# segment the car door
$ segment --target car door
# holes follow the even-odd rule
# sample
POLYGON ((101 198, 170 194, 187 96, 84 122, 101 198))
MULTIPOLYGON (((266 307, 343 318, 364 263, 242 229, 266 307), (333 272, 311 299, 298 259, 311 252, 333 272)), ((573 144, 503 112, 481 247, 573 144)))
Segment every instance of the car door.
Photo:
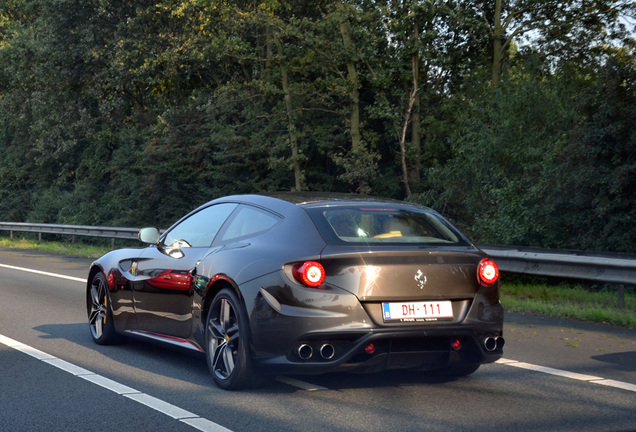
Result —
POLYGON ((160 244, 144 249, 131 272, 136 278, 132 284, 134 297, 135 313, 139 329, 177 337, 188 337, 191 331, 194 296, 192 277, 197 264, 203 257, 212 252, 211 245, 218 232, 237 205, 233 203, 223 203, 206 207, 188 216, 163 235, 160 244))

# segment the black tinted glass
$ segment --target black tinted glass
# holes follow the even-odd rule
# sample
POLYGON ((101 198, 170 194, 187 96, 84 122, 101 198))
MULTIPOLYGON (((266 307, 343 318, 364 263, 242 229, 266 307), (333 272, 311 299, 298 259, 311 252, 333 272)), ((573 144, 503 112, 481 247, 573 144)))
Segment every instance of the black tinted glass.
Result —
POLYGON ((224 227, 223 231, 220 235, 220 241, 224 242, 253 236, 261 234, 267 231, 278 223, 281 219, 273 214, 257 208, 246 205, 242 205, 228 222, 226 227, 224 227))
POLYGON ((332 206, 334 207, 311 208, 308 211, 325 237, 335 239, 340 242, 366 244, 466 244, 465 240, 442 218, 435 213, 415 208, 399 208, 368 206, 332 206))
POLYGON ((174 245, 174 247, 209 247, 214 239, 219 230, 228 217, 237 206, 237 204, 231 203, 224 203, 207 207, 193 214, 173 228, 166 234, 163 243, 168 246, 174 245))

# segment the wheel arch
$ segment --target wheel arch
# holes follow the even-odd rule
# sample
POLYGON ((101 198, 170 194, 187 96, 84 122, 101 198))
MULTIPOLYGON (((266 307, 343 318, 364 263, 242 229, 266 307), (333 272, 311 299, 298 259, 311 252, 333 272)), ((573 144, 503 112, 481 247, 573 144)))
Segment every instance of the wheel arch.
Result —
POLYGON ((223 289, 227 288, 232 290, 237 296, 245 313, 246 313, 246 307, 244 298, 237 284, 232 279, 225 275, 220 274, 214 276, 209 284, 202 301, 201 318, 201 324, 205 327, 206 321, 210 306, 215 296, 223 289))
POLYGON ((90 287, 91 283, 91 282, 94 277, 98 272, 102 272, 105 276, 105 273, 103 269, 99 264, 95 263, 93 263, 90 268, 88 278, 86 283, 87 287, 90 287))
POLYGON ((86 301, 87 305, 89 305, 91 300, 90 297, 90 291, 92 283, 93 280, 97 273, 101 273, 100 272, 106 276, 104 271, 102 267, 96 263, 93 263, 90 268, 88 277, 86 283, 86 301))

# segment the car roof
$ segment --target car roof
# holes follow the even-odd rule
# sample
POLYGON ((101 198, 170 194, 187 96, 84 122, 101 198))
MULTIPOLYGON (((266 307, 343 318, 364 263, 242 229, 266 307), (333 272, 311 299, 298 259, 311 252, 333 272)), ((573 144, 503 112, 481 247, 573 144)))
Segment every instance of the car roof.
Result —
POLYGON ((340 203, 353 202, 357 203, 364 202, 373 202, 377 203, 381 202, 392 203, 399 203, 399 201, 365 195, 328 192, 311 192, 289 192, 269 193, 265 195, 299 205, 335 203, 340 203))
POLYGON ((286 208, 288 212, 290 207, 308 207, 352 204, 356 205, 360 205, 365 203, 377 205, 388 205, 404 207, 415 207, 431 211, 431 209, 415 203, 366 195, 329 192, 322 192, 305 191, 301 192, 274 192, 259 194, 234 195, 222 197, 208 203, 204 206, 214 203, 223 202, 229 202, 248 203, 257 205, 277 211, 280 211, 286 208))

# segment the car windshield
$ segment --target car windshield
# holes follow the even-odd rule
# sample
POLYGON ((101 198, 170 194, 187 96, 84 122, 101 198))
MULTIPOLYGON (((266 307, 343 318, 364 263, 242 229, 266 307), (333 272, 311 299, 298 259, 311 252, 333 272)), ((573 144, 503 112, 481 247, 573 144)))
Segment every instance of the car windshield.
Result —
POLYGON ((347 243, 374 244, 447 244, 462 245, 466 244, 465 240, 443 219, 434 212, 416 208, 410 208, 367 206, 334 206, 332 207, 316 207, 307 209, 325 238, 347 243))

